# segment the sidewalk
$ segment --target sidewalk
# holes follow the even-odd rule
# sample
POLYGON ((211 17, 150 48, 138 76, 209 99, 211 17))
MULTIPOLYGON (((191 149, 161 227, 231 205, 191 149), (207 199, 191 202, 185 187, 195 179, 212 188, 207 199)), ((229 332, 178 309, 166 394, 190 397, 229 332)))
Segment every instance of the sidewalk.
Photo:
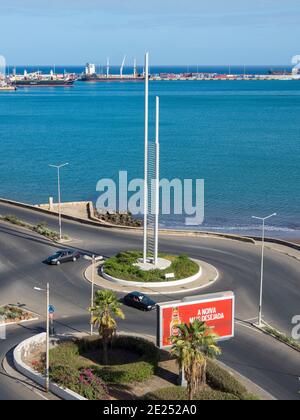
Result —
MULTIPOLYGON (((293 258, 299 261, 300 261, 300 251, 296 249, 291 248, 291 247, 279 244, 267 242, 265 242, 265 247, 274 251, 279 252, 285 255, 293 258)), ((261 242, 260 241, 256 241, 256 243, 259 247, 261 244, 261 242)))
MULTIPOLYGON (((148 287, 142 287, 121 285, 105 279, 100 275, 100 268, 103 262, 101 262, 95 266, 95 275, 94 277, 96 285, 104 289, 112 290, 116 292, 127 294, 133 291, 137 291, 143 293, 155 295, 183 294, 202 289, 211 285, 219 279, 219 273, 216 268, 209 264, 203 261, 199 261, 202 268, 202 273, 200 277, 196 280, 185 285, 176 286, 172 286, 170 281, 170 287, 151 288, 151 282, 148 287)), ((85 278, 90 282, 92 278, 92 268, 90 265, 84 273, 85 278)))

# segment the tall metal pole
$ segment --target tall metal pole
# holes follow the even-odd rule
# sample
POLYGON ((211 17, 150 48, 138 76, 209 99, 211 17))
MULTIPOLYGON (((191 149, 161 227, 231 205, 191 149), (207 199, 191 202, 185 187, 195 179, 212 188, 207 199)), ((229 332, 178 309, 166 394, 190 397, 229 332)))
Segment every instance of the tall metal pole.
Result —
POLYGON ((58 204, 59 222, 59 232, 60 242, 62 239, 62 229, 61 212, 61 198, 60 181, 60 167, 57 168, 58 184, 58 204))
POLYGON ((263 294, 264 274, 264 258, 265 238, 265 221, 270 218, 277 215, 277 213, 274 213, 266 217, 260 217, 252 216, 253 219, 257 219, 261 221, 262 221, 262 241, 261 262, 261 266, 260 287, 260 292, 259 307, 258 322, 258 326, 262 328, 263 322, 262 323, 263 312, 262 314, 263 308, 263 294))
POLYGON ((108 57, 107 59, 106 74, 107 79, 109 76, 109 72, 110 60, 108 57))
POLYGON ((159 97, 156 97, 156 136, 155 141, 156 145, 155 150, 156 155, 155 160, 155 166, 156 164, 155 171, 155 215, 154 236, 155 240, 154 245, 154 264, 157 265, 158 261, 158 239, 159 217, 159 181, 160 173, 159 175, 160 164, 159 135, 159 122, 160 106, 159 97))
POLYGON ((145 55, 145 146, 144 155, 145 153, 144 160, 145 158, 144 165, 144 233, 143 256, 143 262, 146 263, 147 259, 147 236, 148 214, 148 132, 149 110, 148 106, 149 104, 149 97, 148 99, 149 91, 149 54, 148 51, 145 55))
MULTIPOLYGON (((95 272, 95 255, 93 255, 92 258, 92 279, 91 296, 91 308, 93 308, 94 304, 94 288, 95 278, 94 280, 95 272)), ((92 337, 94 331, 93 326, 93 314, 91 311, 91 328, 90 333, 92 337)))
POLYGON ((47 283, 47 294, 46 303, 47 307, 46 318, 47 322, 46 323, 46 359, 45 378, 45 388, 46 392, 49 392, 49 364, 50 354, 49 356, 50 348, 50 323, 49 316, 50 296, 49 283, 47 283))
POLYGON ((258 325, 261 326, 262 324, 262 312, 263 292, 263 286, 264 266, 264 255, 265 235, 265 219, 263 219, 262 236, 262 246, 261 265, 261 273, 260 292, 260 297, 259 310, 258 325))
POLYGON ((68 163, 64 163, 66 164, 58 165, 49 165, 49 166, 57 169, 57 178, 58 196, 58 209, 59 227, 59 234, 60 242, 62 239, 62 225, 61 206, 61 197, 60 178, 60 169, 68 165, 68 163))

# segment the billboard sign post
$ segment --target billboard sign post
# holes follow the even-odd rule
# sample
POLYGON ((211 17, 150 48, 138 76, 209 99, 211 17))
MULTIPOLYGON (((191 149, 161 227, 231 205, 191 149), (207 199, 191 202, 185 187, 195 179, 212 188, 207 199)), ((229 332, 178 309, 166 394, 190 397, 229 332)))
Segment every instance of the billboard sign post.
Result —
POLYGON ((218 341, 223 341, 234 337, 235 296, 233 292, 219 293, 197 296, 176 301, 158 304, 157 311, 157 346, 162 349, 166 349, 171 347, 170 337, 178 334, 178 325, 183 324, 190 324, 196 319, 206 323, 219 337, 218 341))

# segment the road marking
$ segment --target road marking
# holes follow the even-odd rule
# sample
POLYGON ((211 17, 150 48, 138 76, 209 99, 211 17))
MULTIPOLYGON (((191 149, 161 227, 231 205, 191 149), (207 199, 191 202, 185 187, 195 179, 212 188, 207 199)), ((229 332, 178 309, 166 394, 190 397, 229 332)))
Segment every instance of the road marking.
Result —
POLYGON ((255 318, 245 319, 247 320, 242 320, 242 322, 249 322, 254 321, 258 319, 257 317, 253 317, 255 318))
POLYGON ((49 400, 50 399, 44 396, 44 395, 37 391, 33 390, 33 392, 45 400, 49 400))
POLYGON ((264 333, 251 325, 246 325, 244 321, 235 321, 235 324, 237 324, 244 327, 245 328, 250 329, 252 331, 256 332, 260 334, 262 334, 264 333))

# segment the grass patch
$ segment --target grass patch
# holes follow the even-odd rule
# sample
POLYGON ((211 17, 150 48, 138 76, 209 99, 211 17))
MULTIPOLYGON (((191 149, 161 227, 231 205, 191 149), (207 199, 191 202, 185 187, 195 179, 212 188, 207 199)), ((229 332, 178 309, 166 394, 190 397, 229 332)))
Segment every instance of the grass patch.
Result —
POLYGON ((12 215, 5 215, 7 216, 2 216, 1 219, 12 224, 27 228, 31 225, 17 218, 16 216, 12 215))
MULTIPOLYGON (((177 401, 188 400, 188 394, 187 389, 179 386, 171 386, 173 387, 168 387, 156 390, 145 395, 144 398, 147 400, 168 400, 177 401)), ((204 387, 202 390, 197 392, 193 400, 239 400, 239 398, 232 394, 222 392, 213 390, 208 387, 204 387)))
MULTIPOLYGON (((196 400, 260 400, 257 396, 248 393, 247 389, 227 371, 212 360, 207 360, 207 385, 197 392, 194 398, 196 400)), ((162 388, 146 394, 144 398, 148 400, 188 400, 188 394, 186 388, 178 386, 173 386, 171 387, 162 388)))
POLYGON ((282 333, 274 328, 273 328, 269 326, 265 326, 264 328, 263 326, 263 330, 269 334, 270 334, 282 342, 289 345, 295 349, 300 352, 300 346, 299 342, 298 342, 291 337, 286 335, 287 334, 282 333))
MULTIPOLYGON (((4 216, 1 216, 0 219, 1 220, 11 223, 11 224, 26 228, 43 236, 54 241, 58 241, 60 238, 59 233, 48 228, 45 222, 41 222, 35 225, 30 224, 21 220, 15 216, 13 215, 8 215, 4 216)), ((68 237, 64 235, 63 237, 64 241, 68 239, 68 237)))
POLYGON ((104 265, 104 271, 110 276, 130 281, 151 282, 158 282, 167 281, 165 278, 165 274, 170 273, 174 273, 174 278, 168 280, 171 281, 191 277, 199 272, 199 266, 185 255, 173 256, 162 254, 158 255, 161 257, 171 261, 170 267, 164 270, 155 269, 148 271, 144 271, 134 265, 142 256, 142 252, 132 251, 128 251, 126 252, 122 252, 107 260, 104 265))

